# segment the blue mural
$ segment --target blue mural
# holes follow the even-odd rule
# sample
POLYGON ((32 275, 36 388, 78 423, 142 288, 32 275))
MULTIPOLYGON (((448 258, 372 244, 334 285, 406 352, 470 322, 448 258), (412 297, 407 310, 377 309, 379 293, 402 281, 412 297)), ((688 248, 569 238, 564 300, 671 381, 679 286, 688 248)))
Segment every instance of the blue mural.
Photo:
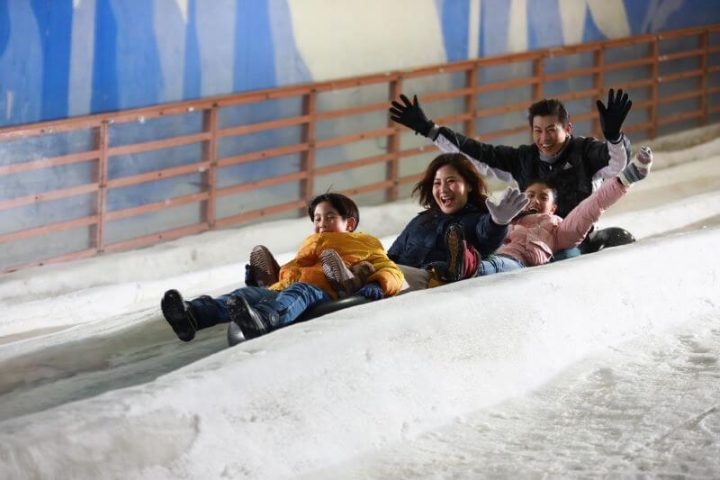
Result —
MULTIPOLYGON (((314 3, 291 0, 217 0, 209 3, 196 0, 27 0, 0 0, 0 126, 12 125, 143 106, 174 101, 318 80, 317 66, 338 61, 326 54, 322 43, 343 40, 344 31, 329 26, 321 32, 316 46, 296 45, 297 39, 323 22, 312 10, 314 3), (87 21, 92 21, 92 31, 88 31, 87 21)), ((362 3, 349 2, 345 8, 361 27, 368 24, 368 34, 385 36, 399 52, 421 52, 413 57, 414 66, 527 49, 532 49, 720 22, 717 0, 609 0, 602 3, 580 0, 560 6, 560 0, 421 0, 413 3, 414 21, 396 25, 396 29, 371 30, 377 10, 369 7, 382 0, 370 0, 362 3), (403 40, 403 29, 426 29, 425 45, 403 40), (422 53, 441 43, 444 59, 430 54, 423 60, 422 53)), ((345 76, 373 71, 374 51, 367 51, 367 56, 349 64, 345 76)), ((363 42, 363 36, 356 36, 343 41, 363 42)))

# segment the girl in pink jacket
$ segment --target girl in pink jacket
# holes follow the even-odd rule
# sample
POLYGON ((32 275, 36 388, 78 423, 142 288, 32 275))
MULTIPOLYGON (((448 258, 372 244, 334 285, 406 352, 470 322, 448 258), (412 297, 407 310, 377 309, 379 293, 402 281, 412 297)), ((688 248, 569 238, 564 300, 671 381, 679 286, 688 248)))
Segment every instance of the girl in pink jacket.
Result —
POLYGON ((652 151, 647 147, 642 147, 637 155, 618 176, 605 181, 599 189, 575 207, 564 219, 554 214, 556 207, 556 193, 552 186, 544 181, 531 182, 523 194, 511 190, 508 195, 525 195, 528 202, 523 210, 512 222, 504 242, 494 253, 484 260, 480 260, 477 253, 466 247, 462 235, 462 229, 449 228, 446 239, 449 254, 445 279, 453 281, 474 276, 483 276, 548 263, 555 252, 576 246, 583 240, 590 229, 606 209, 612 205, 627 192, 631 184, 645 178, 649 171, 652 161, 652 151))

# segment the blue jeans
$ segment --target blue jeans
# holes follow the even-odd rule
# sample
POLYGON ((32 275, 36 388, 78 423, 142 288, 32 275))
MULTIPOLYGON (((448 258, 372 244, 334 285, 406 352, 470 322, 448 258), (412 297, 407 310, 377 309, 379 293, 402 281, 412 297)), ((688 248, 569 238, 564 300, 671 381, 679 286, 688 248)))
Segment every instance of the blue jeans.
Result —
POLYGON ((480 261, 480 267, 475 276, 484 276, 499 273, 512 271, 525 268, 524 264, 515 258, 503 255, 490 255, 487 259, 480 261))
POLYGON ((206 328, 221 323, 226 323, 230 321, 226 301, 232 295, 243 296, 250 306, 255 307, 260 303, 280 313, 280 324, 275 327, 285 326, 292 323, 309 308, 320 303, 332 300, 325 291, 313 285, 305 283, 293 283, 286 289, 280 292, 275 291, 264 288, 251 286, 240 288, 215 298, 204 296, 199 297, 189 302, 189 308, 198 325, 198 329, 206 328))
POLYGON ((581 255, 581 251, 579 247, 574 247, 566 249, 555 252, 551 260, 551 262, 559 261, 579 256, 581 255))

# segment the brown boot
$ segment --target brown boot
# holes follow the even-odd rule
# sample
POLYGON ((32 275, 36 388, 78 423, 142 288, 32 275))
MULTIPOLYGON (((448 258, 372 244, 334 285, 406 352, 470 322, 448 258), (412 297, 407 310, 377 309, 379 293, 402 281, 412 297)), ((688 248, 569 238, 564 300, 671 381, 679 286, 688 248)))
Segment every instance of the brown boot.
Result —
POLYGON ((249 265, 250 269, 249 275, 252 276, 258 287, 268 287, 278 281, 280 267, 269 250, 265 246, 259 245, 254 247, 250 255, 249 265))
POLYGON ((441 272, 440 278, 444 281, 449 282, 455 282, 463 278, 464 274, 465 246, 463 225, 457 224, 453 224, 449 226, 445 236, 445 242, 448 254, 447 261, 447 272, 441 272))
POLYGON ((352 271, 347 267, 338 253, 333 249, 327 249, 322 251, 320 255, 321 259, 322 269, 328 281, 341 299, 351 295, 357 290, 353 287, 356 279, 352 271))

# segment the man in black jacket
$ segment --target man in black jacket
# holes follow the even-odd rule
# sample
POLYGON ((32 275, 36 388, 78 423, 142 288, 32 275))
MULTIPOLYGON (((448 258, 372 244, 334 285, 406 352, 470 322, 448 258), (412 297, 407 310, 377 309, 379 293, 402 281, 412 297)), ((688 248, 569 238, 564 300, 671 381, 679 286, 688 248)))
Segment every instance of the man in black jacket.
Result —
MULTIPOLYGON (((416 97, 411 101, 404 95, 400 95, 401 102, 393 101, 390 109, 391 119, 432 140, 444 152, 460 152, 474 161, 481 174, 495 177, 508 182, 515 181, 522 191, 534 180, 542 180, 550 183, 558 192, 558 216, 564 216, 594 191, 604 179, 616 176, 627 164, 630 158, 630 142, 620 130, 632 104, 625 92, 610 89, 606 106, 598 99, 597 106, 605 141, 589 138, 573 136, 567 112, 562 102, 556 99, 545 99, 531 105, 528 111, 528 118, 533 138, 533 144, 516 147, 489 145, 467 137, 448 128, 437 125, 427 118, 420 106, 416 97)), ((621 229, 606 229, 592 233, 581 246, 584 252, 594 251, 613 242, 612 236, 619 236, 615 241, 632 241, 632 235, 621 229)))

